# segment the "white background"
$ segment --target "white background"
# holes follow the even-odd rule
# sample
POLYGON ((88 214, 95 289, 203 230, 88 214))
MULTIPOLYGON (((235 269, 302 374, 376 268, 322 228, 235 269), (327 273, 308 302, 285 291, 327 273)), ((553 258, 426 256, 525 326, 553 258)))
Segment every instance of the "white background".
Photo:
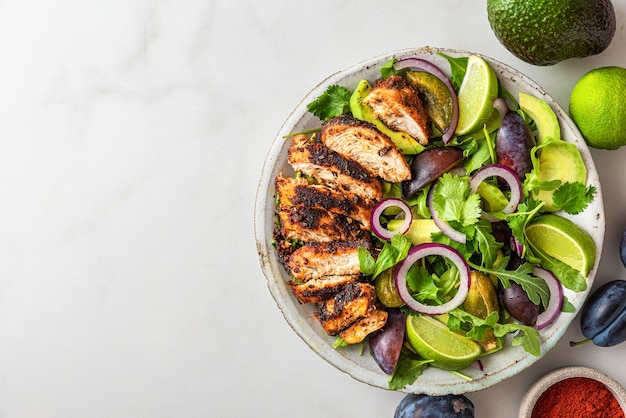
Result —
MULTIPOLYGON (((254 196, 265 156, 281 124, 304 95, 328 75, 366 59, 395 50, 429 45, 470 50, 498 59, 529 75, 566 107, 572 86, 587 70, 604 65, 626 66, 624 30, 626 3, 616 0, 617 32, 609 49, 597 57, 570 60, 551 67, 537 67, 521 62, 500 45, 488 25, 485 1, 282 1, 48 0, 0 0, 0 417, 391 417, 402 394, 366 386, 337 370, 316 355, 288 326, 270 295, 257 258, 253 229, 254 196)), ((626 384, 626 368, 617 367, 626 353, 626 344, 608 349, 585 345, 572 350, 567 341, 580 338, 578 317, 559 345, 531 368, 490 389, 468 394, 480 417, 515 417, 520 400, 530 383, 545 372, 562 365, 594 366, 626 384)), ((596 285, 626 276, 617 251, 625 220, 626 174, 623 168, 626 148, 615 151, 592 151, 600 176, 605 199, 607 232, 596 285)))

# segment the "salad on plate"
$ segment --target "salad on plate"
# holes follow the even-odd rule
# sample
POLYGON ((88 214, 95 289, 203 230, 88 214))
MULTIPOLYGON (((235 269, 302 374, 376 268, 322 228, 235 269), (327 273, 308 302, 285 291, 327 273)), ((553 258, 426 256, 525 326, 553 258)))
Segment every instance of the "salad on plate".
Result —
POLYGON ((415 382, 427 367, 434 367, 451 372, 460 379, 471 380, 465 369, 481 370, 490 356, 509 344, 534 356, 541 356, 541 333, 563 313, 576 311, 566 294, 587 291, 587 277, 596 262, 596 245, 587 232, 571 220, 573 215, 583 213, 596 196, 596 187, 587 184, 587 172, 577 146, 561 139, 559 120, 547 102, 524 92, 514 95, 505 88, 488 62, 478 55, 455 57, 439 53, 449 65, 449 78, 442 69, 425 58, 393 58, 379 67, 377 79, 359 79, 354 90, 338 84, 329 85, 306 109, 319 120, 319 127, 289 134, 287 160, 293 173, 280 173, 274 178, 275 202, 274 244, 278 258, 289 277, 288 286, 299 303, 310 305, 316 321, 332 340, 336 351, 356 344, 369 351, 388 379, 389 389, 401 389, 415 382))

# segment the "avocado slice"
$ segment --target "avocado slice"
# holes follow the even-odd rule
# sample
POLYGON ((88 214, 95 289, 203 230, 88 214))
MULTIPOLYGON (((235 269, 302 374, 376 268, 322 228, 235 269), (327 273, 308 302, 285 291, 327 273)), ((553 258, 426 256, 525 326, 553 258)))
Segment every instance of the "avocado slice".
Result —
MULTIPOLYGON (((587 170, 580 153, 576 145, 562 140, 560 132, 560 126, 556 115, 547 102, 533 96, 520 92, 519 97, 520 108, 532 118, 537 126, 538 160, 538 166, 533 165, 537 180, 543 182, 558 180, 561 184, 577 182, 586 185, 587 170)), ((542 190, 537 193, 533 193, 533 197, 544 202, 546 210, 554 212, 560 209, 553 201, 554 190, 542 190)))
POLYGON ((357 118, 373 124, 383 133, 389 137, 400 150, 403 154, 410 155, 418 154, 424 150, 424 146, 407 134, 403 132, 393 131, 377 118, 373 114, 371 108, 363 103, 363 99, 370 93, 371 86, 367 80, 360 80, 350 99, 350 108, 353 116, 357 118))

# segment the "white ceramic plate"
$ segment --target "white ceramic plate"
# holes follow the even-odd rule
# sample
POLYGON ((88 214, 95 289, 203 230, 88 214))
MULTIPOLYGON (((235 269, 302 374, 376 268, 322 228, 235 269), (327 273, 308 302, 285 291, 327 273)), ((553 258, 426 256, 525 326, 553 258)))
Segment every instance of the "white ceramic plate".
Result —
MULTIPOLYGON (((272 243, 272 234, 274 218, 274 179, 281 171, 287 175, 293 171, 287 163, 287 152, 291 141, 283 136, 319 126, 320 120, 308 112, 305 106, 323 93, 329 85, 337 84, 353 89, 361 78, 373 82, 379 75, 380 66, 392 58, 416 57, 426 59, 437 65, 449 75, 449 63, 436 53, 440 51, 450 56, 470 56, 471 52, 458 50, 427 48, 403 50, 373 58, 330 76, 313 89, 296 107, 280 129, 268 153, 257 190, 255 213, 255 234, 260 261, 270 291, 286 320, 298 335, 319 355, 333 365, 358 380, 376 387, 387 388, 389 376, 382 372, 372 359, 367 349, 361 356, 358 346, 339 349, 331 348, 335 338, 328 336, 312 315, 312 306, 299 304, 286 283, 290 279, 278 261, 272 243)), ((548 102, 556 113, 560 121, 563 139, 576 144, 580 150, 588 171, 588 182, 597 188, 596 198, 584 212, 571 218, 591 234, 597 248, 596 264, 588 276, 588 291, 579 293, 566 292, 567 298, 577 309, 581 307, 592 285, 600 257, 605 229, 604 207, 597 172, 588 149, 576 127, 556 101, 534 82, 519 72, 500 62, 484 57, 492 65, 503 85, 516 97, 519 91, 530 93, 548 102)), ((540 358, 527 353, 520 347, 513 347, 508 343, 505 349, 482 359, 484 371, 469 369, 462 371, 474 380, 468 381, 436 368, 429 368, 411 385, 402 391, 412 393, 443 394, 458 394, 484 389, 513 376, 536 362, 540 358)), ((561 315, 552 325, 541 331, 541 350, 543 355, 552 348, 565 332, 576 314, 567 313, 561 315)))

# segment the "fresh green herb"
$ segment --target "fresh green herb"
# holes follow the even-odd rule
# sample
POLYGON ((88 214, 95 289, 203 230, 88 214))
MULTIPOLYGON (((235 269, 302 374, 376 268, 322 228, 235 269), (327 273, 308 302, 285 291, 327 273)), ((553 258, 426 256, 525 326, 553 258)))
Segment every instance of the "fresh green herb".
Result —
POLYGON ((326 121, 334 117, 350 112, 350 99, 352 94, 349 90, 342 86, 334 85, 330 85, 317 99, 307 105, 308 110, 323 121, 326 121))
POLYGON ((534 268, 530 263, 526 262, 514 270, 507 270, 506 267, 510 257, 506 256, 496 266, 492 267, 479 266, 470 262, 467 263, 473 268, 487 274, 492 274, 498 277, 503 286, 506 288, 510 287, 510 281, 513 281, 520 285, 527 294, 530 300, 537 305, 541 303, 542 307, 547 307, 550 295, 548 287, 544 280, 533 275, 534 268))
POLYGON ((528 252, 532 252, 541 262, 542 267, 548 270, 554 274, 564 287, 576 292, 580 292, 586 290, 587 284, 585 277, 577 270, 549 255, 535 246, 529 241, 527 241, 528 252))
POLYGON ((440 52, 437 54, 445 58, 449 62, 451 73, 451 81, 455 90, 459 89, 465 75, 468 61, 469 57, 452 57, 440 52))
POLYGON ((559 187, 553 194, 553 203, 557 206, 561 208, 566 212, 573 215, 577 214, 583 211, 593 199, 596 193, 596 188, 593 186, 586 187, 580 183, 576 182, 566 182, 559 187))
POLYGON ((480 197, 478 194, 471 193, 469 182, 462 177, 445 173, 435 185, 432 198, 434 207, 440 219, 447 221, 457 221, 463 226, 469 226, 476 223, 481 214, 480 197))
POLYGON ((380 69, 380 73, 382 78, 385 79, 391 76, 392 75, 404 75, 409 69, 407 68, 399 70, 395 69, 394 65, 397 61, 397 59, 396 58, 392 58, 384 64, 382 66, 380 69))
POLYGON ((358 247, 358 253, 361 272, 367 276, 371 275, 372 279, 376 278, 379 274, 395 265, 406 258, 411 245, 411 239, 401 234, 397 234, 392 237, 391 241, 385 243, 381 251, 376 259, 363 247, 358 247))
POLYGON ((407 349, 403 349, 400 354, 395 370, 388 380, 388 386, 390 390, 400 390, 409 385, 413 384, 417 379, 433 360, 426 360, 421 358, 407 349))
POLYGON ((524 350, 536 356, 540 356, 540 343, 539 332, 533 327, 523 325, 519 323, 499 323, 499 313, 494 311, 490 314, 484 320, 468 313, 461 309, 457 308, 449 312, 448 326, 457 331, 462 328, 462 324, 465 323, 469 325, 470 331, 467 332, 466 337, 478 341, 484 339, 487 331, 491 330, 497 338, 501 338, 508 334, 519 332, 513 339, 512 345, 517 346, 522 346, 524 350))

